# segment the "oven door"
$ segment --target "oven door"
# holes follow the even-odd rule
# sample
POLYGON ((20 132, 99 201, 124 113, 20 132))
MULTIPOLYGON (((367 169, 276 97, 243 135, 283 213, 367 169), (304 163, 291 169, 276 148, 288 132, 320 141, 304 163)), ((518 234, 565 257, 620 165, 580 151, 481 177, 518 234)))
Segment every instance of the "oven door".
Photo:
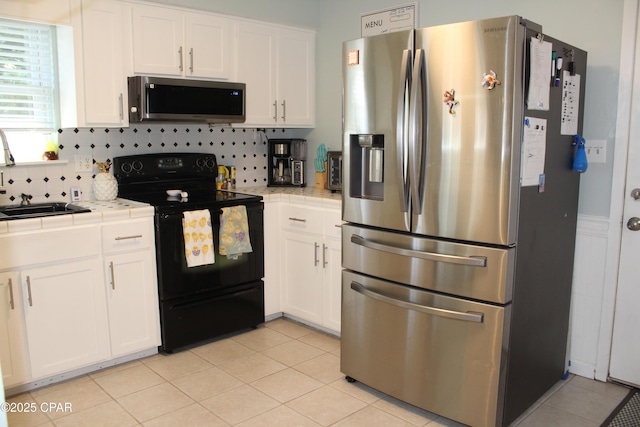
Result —
POLYGON ((476 426, 494 426, 500 417, 505 373, 506 350, 511 305, 499 306, 464 300, 343 270, 342 291, 341 371, 348 376, 369 386, 416 406, 463 423, 476 426))
POLYGON ((209 208, 211 215, 215 253, 215 262, 212 264, 194 267, 188 267, 186 261, 182 222, 183 216, 182 212, 156 214, 156 235, 159 296, 161 301, 166 301, 195 296, 250 282, 259 281, 264 275, 263 203, 246 204, 249 227, 249 236, 253 252, 243 254, 236 259, 230 259, 218 253, 219 243, 219 219, 222 212, 220 208, 209 208))

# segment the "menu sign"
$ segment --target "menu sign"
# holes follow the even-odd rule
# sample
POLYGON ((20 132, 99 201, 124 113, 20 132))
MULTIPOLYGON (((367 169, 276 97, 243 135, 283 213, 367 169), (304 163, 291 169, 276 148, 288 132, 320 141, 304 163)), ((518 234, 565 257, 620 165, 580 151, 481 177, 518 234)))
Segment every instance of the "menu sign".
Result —
POLYGON ((410 30, 416 28, 417 10, 417 3, 368 13, 361 15, 361 36, 366 37, 391 32, 406 30, 410 30))

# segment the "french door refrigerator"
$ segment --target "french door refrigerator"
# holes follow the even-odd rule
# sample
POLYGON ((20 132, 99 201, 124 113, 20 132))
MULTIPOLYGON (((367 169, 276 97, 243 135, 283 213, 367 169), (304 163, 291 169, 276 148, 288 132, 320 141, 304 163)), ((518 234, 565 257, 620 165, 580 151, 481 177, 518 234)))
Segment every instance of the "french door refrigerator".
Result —
POLYGON ((343 244, 341 370, 351 380, 356 380, 406 402, 451 419, 474 426, 508 425, 562 377, 567 369, 566 355, 578 196, 579 174, 572 170, 574 133, 581 133, 587 53, 543 34, 541 26, 515 16, 384 34, 343 43, 343 53, 343 244), (546 75, 540 83, 540 62, 546 75))

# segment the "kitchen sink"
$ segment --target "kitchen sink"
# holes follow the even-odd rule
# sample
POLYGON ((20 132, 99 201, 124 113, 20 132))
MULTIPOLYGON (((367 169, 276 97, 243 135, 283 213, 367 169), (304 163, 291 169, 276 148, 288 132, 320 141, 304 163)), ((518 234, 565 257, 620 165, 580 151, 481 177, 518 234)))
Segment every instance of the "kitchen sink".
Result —
POLYGON ((90 212, 90 209, 63 202, 52 202, 50 203, 41 203, 26 205, 13 205, 0 207, 0 221, 7 220, 11 220, 49 216, 70 214, 90 212))

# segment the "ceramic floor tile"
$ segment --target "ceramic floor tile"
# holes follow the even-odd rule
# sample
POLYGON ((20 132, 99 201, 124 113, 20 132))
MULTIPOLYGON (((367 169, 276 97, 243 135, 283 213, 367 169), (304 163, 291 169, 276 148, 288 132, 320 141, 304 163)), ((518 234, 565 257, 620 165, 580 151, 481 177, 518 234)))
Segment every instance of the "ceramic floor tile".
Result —
POLYGON ((273 374, 251 383, 253 387, 259 390, 282 403, 284 403, 301 396, 307 393, 323 386, 324 384, 293 369, 289 368, 273 374))
POLYGON ((591 380, 590 379, 578 376, 574 376, 569 383, 569 385, 594 392, 604 396, 610 397, 621 401, 629 392, 629 388, 621 385, 591 380))
POLYGON ((211 363, 216 365, 225 361, 249 356, 255 353, 256 351, 231 339, 226 339, 224 340, 218 341, 200 346, 192 349, 191 351, 211 363))
POLYGON ((279 406, 278 402, 265 394, 248 385, 246 385, 200 402, 203 406, 230 424, 237 424, 279 406))
POLYGON ((414 425, 423 425, 438 418, 438 416, 432 413, 389 396, 383 394, 382 398, 373 403, 374 406, 380 409, 406 421, 414 425))
POLYGON ((268 328, 274 330, 295 339, 297 339, 314 331, 310 328, 296 322, 284 318, 280 318, 269 322, 264 325, 268 328))
POLYGON ((252 382, 281 370, 286 369, 286 366, 270 358, 257 353, 256 354, 243 358, 227 361, 219 364, 218 367, 226 372, 247 383, 252 382))
POLYGON ((225 427, 229 425, 221 419, 210 412, 199 404, 194 404, 153 419, 144 423, 144 427, 173 427, 177 426, 186 427, 195 426, 206 427, 225 427))
POLYGON ((237 342, 246 346, 256 351, 261 351, 270 348, 288 341, 292 339, 291 337, 275 331, 269 328, 263 326, 251 331, 235 336, 232 339, 237 342))
POLYGON ((143 363, 139 360, 132 361, 113 366, 105 368, 95 372, 89 373, 88 376, 93 379, 98 378, 102 376, 109 375, 116 372, 134 367, 143 365, 143 363))
POLYGON ((326 334, 319 332, 313 332, 303 336, 298 339, 303 342, 321 349, 325 351, 334 351, 340 347, 340 343, 339 338, 326 334))
POLYGON ((297 365, 294 368, 305 374, 326 384, 328 384, 340 378, 344 378, 344 374, 340 373, 340 362, 339 358, 329 353, 326 353, 322 355, 297 365))
POLYGON ((163 378, 144 364, 139 364, 123 370, 118 370, 107 375, 99 376, 94 378, 95 382, 114 398, 117 398, 165 382, 163 378))
POLYGON ((338 390, 328 386, 326 386, 298 398, 286 404, 290 408, 310 418, 319 424, 327 426, 349 416, 367 406, 365 403, 338 390))
POLYGON ((337 427, 354 426, 381 427, 415 427, 415 425, 394 416, 380 409, 370 406, 368 406, 363 409, 332 425, 337 427))
POLYGON ((535 411, 518 424, 517 427, 538 427, 542 426, 549 427, 596 427, 600 425, 600 423, 562 410, 548 405, 543 404, 535 411))
POLYGON ((238 424, 237 427, 281 427, 285 426, 306 427, 315 427, 321 425, 289 408, 281 405, 271 410, 238 424))
POLYGON ((88 426, 95 427, 130 427, 137 426, 138 422, 118 404, 112 400, 108 402, 80 412, 75 412, 62 418, 56 420, 54 424, 58 427, 84 427, 88 426))
POLYGON ((329 384, 330 386, 357 398, 370 405, 386 395, 383 393, 371 388, 359 382, 349 383, 343 376, 329 384))
POLYGON ((11 411, 7 412, 8 425, 12 427, 33 427, 42 425, 48 422, 49 420, 48 416, 43 412, 39 410, 38 404, 34 398, 28 392, 5 399, 7 403, 14 405, 15 409, 28 407, 30 411, 11 411), (30 410, 34 408, 34 412, 30 410))
POLYGON ((172 384, 178 388, 194 400, 198 402, 211 397, 217 395, 244 384, 243 382, 216 367, 214 367, 185 376, 172 381, 172 384))
POLYGON ((163 383, 163 384, 146 389, 117 399, 117 402, 123 407, 139 421, 144 422, 175 411, 186 406, 193 404, 193 400, 169 383, 163 383))
POLYGON ((181 352, 169 355, 162 355, 161 357, 145 363, 150 368, 167 380, 170 381, 183 376, 209 368, 213 365, 190 351, 181 352))
MULTIPOLYGON (((110 401, 111 397, 103 390, 90 378, 85 381, 72 381, 64 383, 64 387, 58 387, 54 388, 48 392, 39 393, 34 397, 39 405, 50 402, 65 405, 69 404, 72 412, 75 413, 110 401)), ((48 417, 54 420, 70 414, 65 410, 56 410, 48 411, 48 417)))
POLYGON ((293 340, 262 351, 261 353, 274 359, 288 366, 293 366, 316 357, 324 353, 324 351, 318 348, 301 342, 297 340, 293 340))
POLYGON ((560 389, 545 401, 545 405, 548 405, 569 413, 583 417, 594 422, 601 423, 619 403, 620 399, 616 399, 604 396, 600 394, 574 386, 570 383, 560 389))

